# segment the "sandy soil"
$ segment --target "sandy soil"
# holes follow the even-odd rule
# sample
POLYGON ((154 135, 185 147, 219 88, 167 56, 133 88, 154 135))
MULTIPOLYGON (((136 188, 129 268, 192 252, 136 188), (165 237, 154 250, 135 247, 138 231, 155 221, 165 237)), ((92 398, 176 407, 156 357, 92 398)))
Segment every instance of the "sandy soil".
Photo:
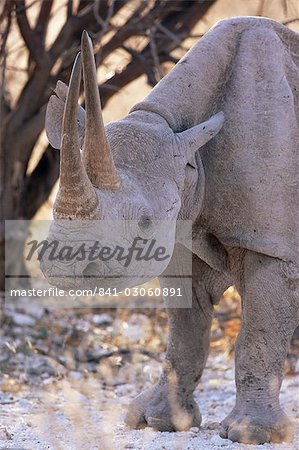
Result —
MULTIPOLYGON (((1 419, 0 442, 0 449, 69 450, 90 450, 137 449, 154 450, 233 449, 262 449, 294 450, 299 448, 299 414, 298 410, 299 376, 287 376, 283 384, 281 395, 281 401, 286 412, 297 421, 297 432, 294 444, 250 446, 235 444, 218 436, 219 422, 233 407, 235 391, 234 386, 234 372, 232 360, 222 354, 210 356, 203 379, 196 392, 196 397, 203 415, 203 423, 201 429, 193 429, 189 432, 171 433, 160 433, 151 429, 139 430, 129 430, 123 423, 123 415, 127 404, 137 393, 136 383, 121 382, 121 378, 116 382, 103 386, 98 379, 90 374, 86 377, 78 372, 71 372, 60 380, 53 377, 35 380, 34 384, 15 394, 0 394, 1 419)), ((159 364, 153 359, 141 369, 151 375, 155 375, 159 369, 159 364)), ((123 367, 123 374, 128 370, 138 372, 138 361, 136 367, 123 367)))

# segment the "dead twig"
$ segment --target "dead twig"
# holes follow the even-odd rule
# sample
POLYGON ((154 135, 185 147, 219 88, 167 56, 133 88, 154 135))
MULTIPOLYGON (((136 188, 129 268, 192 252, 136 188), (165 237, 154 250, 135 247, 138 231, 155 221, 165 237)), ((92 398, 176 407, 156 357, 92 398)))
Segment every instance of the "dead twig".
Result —
POLYGON ((286 20, 282 22, 282 24, 287 26, 288 25, 294 22, 299 21, 299 17, 295 17, 297 18, 291 18, 286 20))
POLYGON ((105 19, 102 18, 99 13, 100 7, 100 1, 102 0, 95 0, 94 4, 93 5, 93 11, 96 21, 101 25, 101 29, 100 33, 97 34, 97 40, 100 42, 102 38, 106 33, 109 29, 110 21, 113 15, 114 9, 115 0, 110 0, 110 3, 108 9, 107 15, 105 19))
POLYGON ((149 38, 149 42, 153 61, 155 70, 157 74, 158 78, 158 82, 159 81, 163 78, 163 73, 160 64, 159 57, 158 53, 155 39, 156 27, 154 26, 150 29, 149 38))
POLYGON ((154 71, 151 64, 148 61, 141 53, 127 46, 123 45, 122 48, 130 54, 134 60, 138 61, 142 67, 144 71, 147 76, 148 84, 152 86, 156 85, 158 81, 157 79, 154 71))
POLYGON ((25 1, 23 0, 18 0, 15 4, 16 15, 17 21, 18 26, 23 39, 29 51, 30 55, 30 59, 34 60, 37 66, 42 65, 48 58, 44 50, 40 36, 36 31, 36 30, 31 28, 29 22, 26 12, 25 1))

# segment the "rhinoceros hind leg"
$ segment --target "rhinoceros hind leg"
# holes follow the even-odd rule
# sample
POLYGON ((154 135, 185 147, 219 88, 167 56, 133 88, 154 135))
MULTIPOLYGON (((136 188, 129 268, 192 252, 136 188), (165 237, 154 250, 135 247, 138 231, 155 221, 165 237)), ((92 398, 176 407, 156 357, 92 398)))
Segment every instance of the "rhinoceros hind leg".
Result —
POLYGON ((270 413, 268 408, 260 408, 255 411, 247 410, 245 406, 243 409, 234 408, 230 415, 221 423, 222 429, 220 433, 221 437, 230 439, 234 442, 257 445, 267 443, 273 443, 292 442, 294 435, 294 426, 281 408, 274 412, 272 410, 270 413))
POLYGON ((237 442, 251 444, 262 444, 268 442, 290 442, 293 438, 293 426, 281 408, 279 402, 279 394, 282 380, 284 364, 290 339, 295 328, 298 323, 298 314, 299 282, 299 269, 293 264, 252 252, 246 251, 240 268, 239 289, 242 297, 243 311, 243 324, 237 340, 236 351, 236 384, 237 390, 236 405, 231 413, 222 423, 223 431, 221 435, 237 442))

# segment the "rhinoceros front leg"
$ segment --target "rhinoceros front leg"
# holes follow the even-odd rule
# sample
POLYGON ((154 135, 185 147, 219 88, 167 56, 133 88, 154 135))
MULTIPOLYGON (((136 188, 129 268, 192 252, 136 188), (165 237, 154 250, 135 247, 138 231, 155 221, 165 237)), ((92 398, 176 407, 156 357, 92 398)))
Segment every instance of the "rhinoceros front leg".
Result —
POLYGON ((242 297, 243 309, 243 325, 238 337, 236 348, 236 383, 237 391, 235 407, 229 416, 222 422, 223 430, 222 437, 227 437, 233 441, 251 444, 260 444, 268 442, 290 442, 293 438, 293 426, 281 408, 279 402, 279 394, 282 380, 284 364, 289 341, 298 322, 299 270, 293 265, 274 258, 247 251, 242 265, 239 289, 242 297))
MULTIPOLYGON (((213 306, 208 284, 215 278, 210 268, 195 256, 193 261, 192 302, 192 308, 168 308, 169 326, 169 336, 167 352, 162 374, 157 384, 140 394, 130 405, 126 418, 126 423, 133 427, 137 427, 147 425, 161 431, 179 431, 186 430, 193 426, 199 426, 201 422, 201 415, 198 407, 193 397, 193 392, 199 381, 208 355, 210 330, 213 312, 213 306)), ((214 284, 218 287, 219 298, 228 285, 222 281, 214 284)), ((174 287, 174 280, 167 282, 164 278, 163 287, 174 287)))

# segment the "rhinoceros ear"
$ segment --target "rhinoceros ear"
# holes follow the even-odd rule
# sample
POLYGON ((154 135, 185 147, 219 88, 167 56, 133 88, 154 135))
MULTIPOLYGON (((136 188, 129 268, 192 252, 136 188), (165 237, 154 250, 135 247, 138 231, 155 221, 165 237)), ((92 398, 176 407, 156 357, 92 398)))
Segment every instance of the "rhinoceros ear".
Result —
MULTIPOLYGON (((46 113, 45 125, 47 137, 52 147, 57 149, 61 149, 62 122, 66 98, 67 97, 68 87, 66 84, 61 81, 58 81, 54 92, 56 94, 51 96, 48 103, 46 113)), ((83 144, 85 129, 85 110, 80 106, 78 106, 78 114, 77 118, 80 147, 82 148, 83 144)))
POLYGON ((224 120, 224 116, 223 112, 219 112, 206 121, 195 126, 182 132, 175 134, 181 143, 186 152, 187 160, 192 159, 195 152, 215 136, 216 136, 222 127, 224 120))

